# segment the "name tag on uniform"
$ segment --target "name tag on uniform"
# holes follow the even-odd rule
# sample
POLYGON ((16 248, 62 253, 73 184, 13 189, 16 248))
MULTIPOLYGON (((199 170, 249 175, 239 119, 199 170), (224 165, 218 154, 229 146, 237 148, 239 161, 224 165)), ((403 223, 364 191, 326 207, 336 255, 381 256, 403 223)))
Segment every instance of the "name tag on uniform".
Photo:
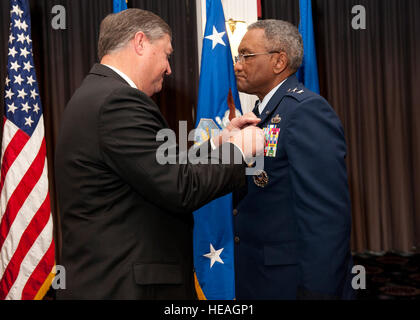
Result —
POLYGON ((266 139, 264 152, 264 156, 269 157, 275 157, 276 155, 278 140, 279 135, 280 131, 280 128, 277 128, 276 125, 269 125, 268 127, 264 128, 264 131, 266 139))

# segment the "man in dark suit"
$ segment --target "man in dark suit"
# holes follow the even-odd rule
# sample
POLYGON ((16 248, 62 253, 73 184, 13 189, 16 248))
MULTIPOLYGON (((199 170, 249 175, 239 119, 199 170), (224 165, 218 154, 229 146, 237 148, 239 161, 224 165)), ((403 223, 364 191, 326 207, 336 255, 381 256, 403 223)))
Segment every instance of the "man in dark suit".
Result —
POLYGON ((238 299, 343 299, 352 298, 351 277, 352 260, 350 248, 351 212, 345 159, 346 155, 346 144, 342 126, 338 117, 326 100, 309 90, 299 83, 295 74, 302 62, 303 52, 302 39, 296 27, 287 22, 276 20, 261 20, 250 26, 240 45, 235 70, 239 90, 260 97, 254 112, 262 118, 258 126, 264 128, 267 143, 264 153, 264 170, 254 177, 248 177, 247 187, 236 194, 234 208, 236 295, 238 299))
MULTIPOLYGON (((108 15, 101 24, 98 52, 101 63, 94 66, 66 107, 57 145, 55 167, 57 191, 61 217, 62 235, 62 263, 66 272, 66 289, 57 291, 58 299, 193 299, 195 295, 193 282, 192 237, 193 211, 215 198, 230 192, 245 183, 245 164, 241 156, 248 157, 263 150, 264 136, 261 129, 252 126, 231 135, 224 134, 213 141, 213 148, 204 143, 197 151, 208 161, 218 160, 222 148, 216 149, 221 142, 225 146, 231 161, 227 164, 175 164, 159 165, 156 152, 163 143, 156 140, 157 133, 168 126, 158 107, 149 97, 162 89, 163 76, 171 74, 168 58, 172 51, 170 28, 162 19, 150 12, 137 9, 130 9, 117 14, 108 15), (252 148, 248 146, 251 137, 258 141, 252 148), (239 151, 240 162, 234 162, 239 151)), ((255 116, 231 121, 228 131, 259 122, 255 116)))

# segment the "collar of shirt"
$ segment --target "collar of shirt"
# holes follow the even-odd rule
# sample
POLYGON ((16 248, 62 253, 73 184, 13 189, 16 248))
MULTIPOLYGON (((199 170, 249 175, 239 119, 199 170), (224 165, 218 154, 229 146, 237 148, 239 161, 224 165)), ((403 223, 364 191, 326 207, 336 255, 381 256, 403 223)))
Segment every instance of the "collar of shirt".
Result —
POLYGON ((115 72, 120 76, 132 87, 136 89, 138 89, 134 82, 124 73, 116 68, 109 65, 103 64, 105 66, 109 68, 115 72))
POLYGON ((274 88, 264 97, 262 102, 260 102, 258 106, 259 112, 261 114, 268 103, 272 97, 275 93, 280 87, 287 79, 287 78, 284 80, 274 88))

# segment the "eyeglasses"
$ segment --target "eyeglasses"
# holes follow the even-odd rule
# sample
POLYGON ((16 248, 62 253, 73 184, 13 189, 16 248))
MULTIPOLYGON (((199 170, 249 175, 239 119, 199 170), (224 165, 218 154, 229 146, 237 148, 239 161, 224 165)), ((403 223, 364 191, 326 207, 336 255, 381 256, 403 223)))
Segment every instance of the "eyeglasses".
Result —
POLYGON ((259 55, 265 55, 269 54, 280 53, 280 51, 272 51, 268 52, 260 53, 240 54, 234 58, 235 62, 236 63, 241 62, 239 63, 243 63, 247 58, 259 55))

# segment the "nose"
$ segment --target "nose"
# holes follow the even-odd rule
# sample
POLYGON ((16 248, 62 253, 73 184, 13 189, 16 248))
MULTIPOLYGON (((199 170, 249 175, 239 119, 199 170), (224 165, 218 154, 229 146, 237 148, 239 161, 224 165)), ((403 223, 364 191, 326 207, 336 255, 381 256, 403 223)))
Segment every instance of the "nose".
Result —
POLYGON ((169 76, 172 72, 171 69, 171 67, 169 61, 168 62, 166 72, 165 74, 169 76))
POLYGON ((240 61, 236 62, 234 65, 234 69, 235 73, 242 70, 243 68, 242 62, 241 64, 240 61))

